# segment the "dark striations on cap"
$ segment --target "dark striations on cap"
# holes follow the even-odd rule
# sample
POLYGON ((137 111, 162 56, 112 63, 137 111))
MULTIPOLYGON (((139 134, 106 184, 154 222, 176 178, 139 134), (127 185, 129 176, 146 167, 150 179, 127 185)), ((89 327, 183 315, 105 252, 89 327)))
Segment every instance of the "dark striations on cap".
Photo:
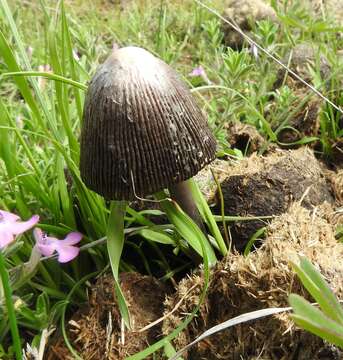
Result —
POLYGON ((81 135, 81 154, 80 167, 82 179, 88 187, 108 199, 115 200, 134 200, 134 190, 139 197, 151 194, 192 177, 201 169, 215 158, 216 142, 199 107, 185 84, 171 67, 145 50, 137 47, 126 47, 114 51, 101 67, 100 66, 90 83, 85 103, 83 125, 81 135))

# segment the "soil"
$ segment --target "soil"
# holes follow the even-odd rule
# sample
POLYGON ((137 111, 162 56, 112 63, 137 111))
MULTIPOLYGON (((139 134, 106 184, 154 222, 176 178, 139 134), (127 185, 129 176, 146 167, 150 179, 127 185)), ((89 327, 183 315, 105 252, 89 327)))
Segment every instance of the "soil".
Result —
MULTIPOLYGON (((320 120, 320 111, 324 102, 312 93, 309 88, 291 74, 286 72, 285 68, 280 68, 277 73, 277 77, 274 86, 274 91, 284 85, 288 86, 292 91, 296 99, 292 105, 289 114, 289 118, 284 128, 278 134, 279 145, 284 148, 299 147, 300 145, 294 143, 306 137, 315 137, 319 134, 320 120)), ((331 70, 327 60, 322 54, 318 58, 319 49, 308 43, 297 44, 283 59, 282 62, 289 65, 289 68, 296 72, 300 77, 308 83, 313 85, 313 77, 309 68, 319 69, 322 80, 328 80, 331 70)), ((278 123, 273 126, 274 131, 281 125, 278 123)), ((270 106, 273 107, 277 106, 275 103, 270 106)), ((312 142, 314 147, 317 143, 312 142)), ((268 119, 268 114, 265 115, 268 119)))
MULTIPOLYGON (((293 105, 295 110, 300 105, 300 110, 294 112, 288 121, 287 126, 280 131, 279 131, 277 135, 280 147, 285 148, 296 148, 300 146, 299 141, 307 137, 316 137, 318 134, 320 126, 320 117, 319 119, 320 107, 323 101, 316 99, 309 100, 301 107, 301 103, 307 94, 297 97, 296 103, 293 105)), ((318 142, 312 142, 313 146, 318 142)))

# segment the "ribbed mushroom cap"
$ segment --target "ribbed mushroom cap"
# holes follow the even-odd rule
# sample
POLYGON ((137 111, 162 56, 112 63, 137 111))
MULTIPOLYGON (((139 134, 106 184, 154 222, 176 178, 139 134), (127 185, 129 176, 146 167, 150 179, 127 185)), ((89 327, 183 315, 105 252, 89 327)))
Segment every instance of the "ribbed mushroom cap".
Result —
POLYGON ((81 177, 87 186, 107 199, 122 200, 134 200, 134 191, 139 197, 154 193, 173 184, 183 181, 193 176, 201 169, 215 158, 216 142, 199 107, 185 84, 171 67, 145 50, 137 47, 126 47, 114 51, 96 73, 90 83, 85 103, 83 125, 81 135, 81 158, 80 163, 81 177))

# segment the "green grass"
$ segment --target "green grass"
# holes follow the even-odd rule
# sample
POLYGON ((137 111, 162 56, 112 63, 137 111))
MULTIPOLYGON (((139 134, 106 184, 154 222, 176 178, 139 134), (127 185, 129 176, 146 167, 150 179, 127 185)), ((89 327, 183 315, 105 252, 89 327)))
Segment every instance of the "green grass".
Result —
MULTIPOLYGON (((129 10, 120 12, 119 8, 104 1, 78 1, 59 3, 44 0, 28 2, 0 0, 0 209, 8 209, 26 218, 33 214, 41 214, 41 228, 60 237, 77 228, 85 235, 82 245, 87 248, 71 265, 62 266, 53 260, 42 261, 33 277, 14 291, 21 301, 15 309, 23 347, 27 341, 37 344, 42 331, 54 324, 64 323, 70 307, 75 310, 80 302, 87 300, 87 287, 84 280, 107 269, 109 262, 106 247, 103 243, 96 246, 86 246, 106 235, 109 206, 102 198, 88 190, 82 182, 78 171, 80 125, 82 121, 82 110, 87 83, 97 67, 106 57, 114 44, 142 46, 162 58, 179 72, 190 86, 208 115, 209 123, 218 141, 218 155, 232 157, 233 152, 228 142, 227 125, 233 122, 242 122, 255 126, 267 143, 279 143, 279 133, 288 126, 292 111, 297 112, 316 96, 308 90, 305 100, 299 102, 297 93, 285 84, 276 91, 273 87, 279 66, 262 53, 255 59, 246 43, 241 52, 225 47, 222 42, 223 34, 219 19, 191 1, 181 2, 147 1, 131 4, 129 10), (198 64, 203 66, 211 82, 211 87, 200 79, 188 75, 198 64), (44 74, 38 68, 42 65, 49 65, 44 74)), ((265 21, 256 24, 253 30, 254 38, 277 58, 283 58, 294 45, 306 42, 319 46, 319 53, 327 58, 332 70, 331 77, 322 80, 318 65, 311 68, 312 84, 337 105, 343 105, 343 99, 339 90, 342 83, 343 63, 337 50, 343 47, 343 38, 336 36, 337 29, 328 18, 313 18, 298 1, 286 10, 281 5, 277 9, 280 22, 275 24, 265 21)), ((186 256, 173 254, 173 250, 187 250, 182 238, 195 236, 199 254, 207 243, 188 220, 175 213, 175 209, 163 209, 176 221, 166 227, 174 232, 166 232, 164 227, 156 227, 148 217, 154 211, 136 211, 127 206, 124 226, 126 230, 136 227, 135 236, 128 236, 119 270, 137 270, 169 280, 178 268, 186 269, 191 266, 186 256), (140 261, 133 262, 127 255, 127 249, 133 250, 140 261), (156 241, 156 232, 163 235, 156 241)), ((315 143, 318 156, 329 158, 333 152, 333 145, 343 134, 341 115, 331 105, 322 104, 320 115, 320 130, 317 136, 299 139, 299 143, 315 143)), ((14 331, 13 314, 0 309, 0 358, 11 359, 18 346, 11 347, 10 327, 14 331)), ((33 243, 32 236, 28 233, 20 239, 14 252, 6 258, 6 268, 12 271, 29 259, 33 243)), ((208 209, 203 206, 202 211, 220 250, 216 254, 208 252, 210 264, 227 251, 215 227, 208 209)), ((211 3, 213 7, 220 10, 220 1, 211 3)))

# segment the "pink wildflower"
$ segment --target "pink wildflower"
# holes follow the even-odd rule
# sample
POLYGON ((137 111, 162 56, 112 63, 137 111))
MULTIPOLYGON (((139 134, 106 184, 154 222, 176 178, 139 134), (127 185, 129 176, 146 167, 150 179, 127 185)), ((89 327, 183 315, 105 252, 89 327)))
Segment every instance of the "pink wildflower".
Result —
POLYGON ((41 229, 35 227, 34 231, 34 235, 36 242, 36 246, 41 253, 45 256, 51 256, 56 251, 58 254, 58 261, 61 263, 65 263, 70 261, 77 257, 79 253, 80 249, 74 245, 80 242, 82 238, 82 234, 78 232, 73 232, 68 234, 65 239, 61 240, 56 238, 47 236, 41 229))
POLYGON ((205 71, 201 65, 193 69, 191 73, 190 72, 189 76, 194 77, 199 76, 203 76, 205 73, 206 75, 205 71))
POLYGON ((191 73, 189 73, 189 76, 194 77, 201 77, 205 83, 207 83, 209 86, 211 83, 211 82, 208 77, 204 69, 201 65, 193 69, 191 73))
POLYGON ((8 245, 15 240, 16 236, 21 234, 25 232, 37 224, 39 220, 39 216, 37 215, 32 216, 28 221, 21 221, 20 217, 12 213, 0 209, 0 248, 3 248, 8 245))

